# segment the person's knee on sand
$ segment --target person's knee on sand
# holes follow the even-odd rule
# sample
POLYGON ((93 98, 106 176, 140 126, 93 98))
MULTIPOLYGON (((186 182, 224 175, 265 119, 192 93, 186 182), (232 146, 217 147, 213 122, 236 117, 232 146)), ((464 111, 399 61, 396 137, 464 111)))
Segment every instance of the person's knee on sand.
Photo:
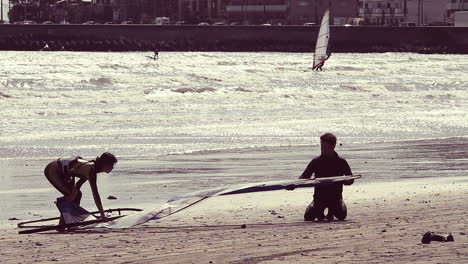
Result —
POLYGON ((333 220, 333 217, 335 217, 339 220, 345 220, 347 216, 347 208, 343 200, 341 199, 337 201, 334 201, 329 210, 331 215, 331 219, 328 220, 333 220))
POLYGON ((319 221, 324 219, 325 217, 323 213, 325 208, 320 204, 314 201, 311 202, 311 203, 306 209, 304 216, 304 220, 307 221, 314 221, 315 219, 319 220, 319 221))
POLYGON ((335 217, 339 220, 345 220, 347 216, 347 208, 343 200, 341 199, 337 201, 331 201, 326 203, 324 202, 312 202, 306 209, 304 216, 304 221, 313 221, 316 219, 319 221, 323 221, 325 218, 329 221, 333 221, 335 217), (326 216, 325 214, 325 210, 327 210, 326 216))

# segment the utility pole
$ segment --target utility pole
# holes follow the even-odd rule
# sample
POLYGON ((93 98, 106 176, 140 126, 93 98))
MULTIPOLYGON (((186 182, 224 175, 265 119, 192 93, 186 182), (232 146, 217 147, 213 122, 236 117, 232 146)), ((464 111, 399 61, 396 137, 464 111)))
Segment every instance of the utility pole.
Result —
POLYGON ((417 24, 418 26, 422 26, 422 25, 424 21, 424 0, 418 0, 418 17, 417 15, 418 19, 417 24))
POLYGON ((407 6, 407 0, 404 0, 404 11, 403 9, 404 15, 404 21, 407 22, 407 11, 408 13, 407 6))
POLYGON ((0 21, 3 22, 3 0, 1 0, 0 5, 0 12, 1 14, 0 21))
POLYGON ((318 14, 318 0, 316 0, 315 3, 315 22, 318 26, 319 23, 318 14))
POLYGON ((266 12, 266 0, 263 0, 263 13, 264 21, 265 25, 267 23, 266 12))
POLYGON ((417 7, 417 26, 420 26, 420 18, 421 12, 420 14, 421 8, 421 0, 418 0, 417 7))
POLYGON ((243 21, 242 24, 245 25, 247 24, 246 13, 246 8, 247 8, 246 4, 246 0, 243 1, 242 10, 243 12, 242 17, 243 21))
POLYGON ((425 21, 424 16, 424 0, 421 0, 421 25, 423 25, 425 21))

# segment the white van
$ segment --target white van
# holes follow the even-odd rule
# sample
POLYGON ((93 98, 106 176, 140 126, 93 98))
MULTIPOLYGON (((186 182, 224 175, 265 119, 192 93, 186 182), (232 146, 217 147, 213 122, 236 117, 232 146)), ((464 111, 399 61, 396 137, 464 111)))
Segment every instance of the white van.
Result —
POLYGON ((468 11, 458 11, 453 13, 454 26, 457 27, 468 27, 468 11))
POLYGON ((157 25, 169 25, 170 23, 170 18, 168 17, 156 17, 154 23, 157 25))

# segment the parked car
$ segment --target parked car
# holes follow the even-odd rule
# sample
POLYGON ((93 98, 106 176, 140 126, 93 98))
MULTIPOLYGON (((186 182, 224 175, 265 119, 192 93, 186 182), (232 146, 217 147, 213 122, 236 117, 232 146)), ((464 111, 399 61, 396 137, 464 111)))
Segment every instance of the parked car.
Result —
POLYGON ((170 18, 168 17, 156 17, 154 23, 154 24, 159 25, 169 25, 170 23, 170 18))
POLYGON ((51 21, 45 21, 41 24, 55 24, 51 21))
POLYGON ((135 24, 131 21, 124 21, 120 23, 123 24, 128 24, 126 25, 131 24, 135 24))
POLYGON ((308 22, 303 24, 305 26, 316 26, 317 24, 312 22, 308 22))
POLYGON ((449 24, 445 22, 433 22, 431 23, 430 23, 426 26, 449 26, 449 24))
POLYGON ((219 26, 227 25, 223 22, 217 22, 212 25, 219 26))
POLYGON ((200 23, 196 24, 199 26, 209 26, 210 24, 206 22, 202 22, 200 23))
POLYGON ((23 21, 19 21, 14 23, 17 24, 22 24, 27 25, 32 24, 36 24, 36 22, 29 20, 25 20, 23 21))
POLYGON ((106 22, 104 24, 108 25, 111 24, 115 24, 112 22, 106 22))
POLYGON ((400 22, 399 26, 402 27, 415 27, 416 25, 416 23, 412 22, 400 22))
POLYGON ((272 25, 268 23, 263 23, 265 24, 261 24, 261 26, 272 26, 272 25))
POLYGON ((67 24, 71 24, 69 22, 64 20, 65 21, 62 21, 58 24, 63 24, 61 25, 67 24))
POLYGON ((86 25, 92 25, 97 24, 93 21, 88 21, 82 24, 86 25))
POLYGON ((241 24, 238 22, 233 22, 229 24, 232 26, 236 26, 241 24))
POLYGON ((188 24, 184 21, 177 21, 173 24, 178 25, 185 25, 188 24))

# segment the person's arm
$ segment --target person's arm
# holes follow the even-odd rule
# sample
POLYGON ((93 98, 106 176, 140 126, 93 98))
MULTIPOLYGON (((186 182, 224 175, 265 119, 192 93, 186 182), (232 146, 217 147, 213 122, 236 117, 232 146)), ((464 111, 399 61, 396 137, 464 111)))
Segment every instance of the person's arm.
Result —
MULTIPOLYGON (((344 161, 343 167, 344 165, 344 175, 352 175, 352 172, 350 167, 346 160, 342 160, 344 161)), ((352 180, 347 180, 342 183, 345 185, 352 185, 354 183, 354 179, 350 179, 352 180)))
POLYGON ((75 187, 74 189, 78 191, 80 191, 81 186, 86 182, 86 179, 82 178, 81 178, 76 182, 75 187))
POLYGON ((299 178, 300 179, 310 179, 315 171, 315 164, 313 159, 308 165, 302 174, 299 178))
POLYGON ((98 190, 97 185, 97 176, 94 170, 93 169, 90 173, 89 182, 92 192, 93 196, 96 206, 100 213, 102 220, 106 221, 107 219, 107 217, 105 216, 101 200, 98 190))

